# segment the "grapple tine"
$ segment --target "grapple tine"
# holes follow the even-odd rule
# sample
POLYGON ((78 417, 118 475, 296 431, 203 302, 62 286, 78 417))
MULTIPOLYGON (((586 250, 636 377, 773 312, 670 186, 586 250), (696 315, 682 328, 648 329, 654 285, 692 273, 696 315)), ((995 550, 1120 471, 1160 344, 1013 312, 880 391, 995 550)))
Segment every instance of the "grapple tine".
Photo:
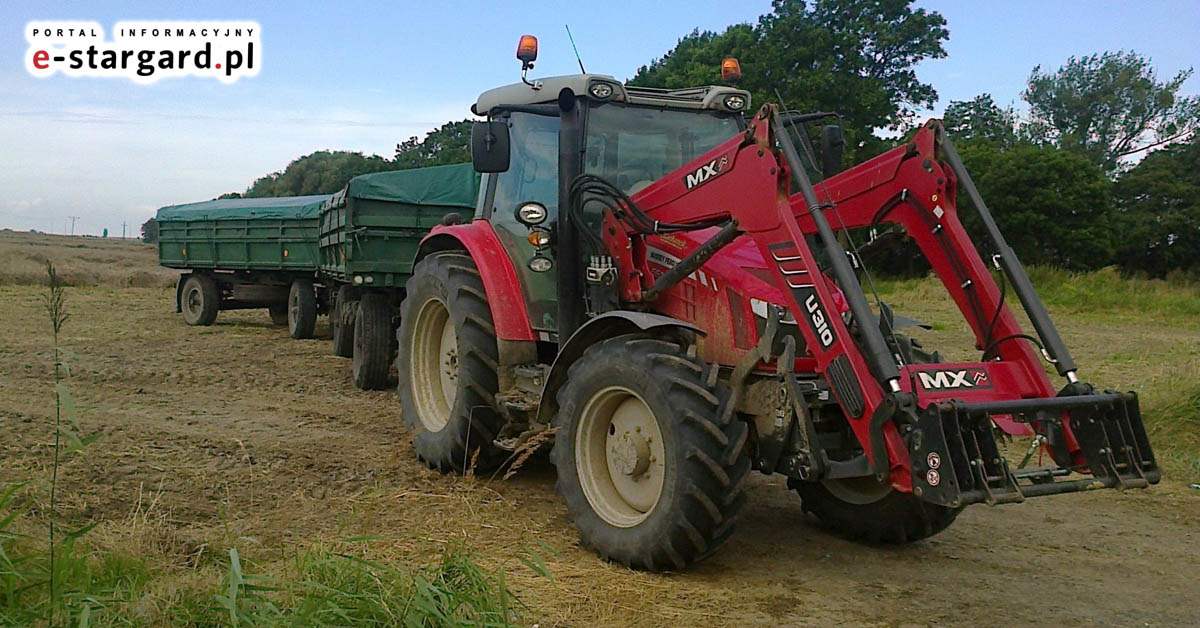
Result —
POLYGON ((994 505, 1022 501, 1027 497, 1072 492, 1096 488, 1142 488, 1159 481, 1161 473, 1151 453, 1134 393, 1093 393, 1087 386, 1067 388, 1055 398, 975 403, 954 401, 931 404, 921 413, 907 440, 912 460, 914 494, 929 502, 952 507, 982 502, 994 505), (1046 421, 1048 417, 1065 415, 1064 423, 1079 444, 1087 467, 1069 465, 1014 473, 998 449, 991 427, 991 416, 1003 414, 1023 422, 1046 421), (1091 478, 1065 478, 1075 473, 1090 474, 1091 478))

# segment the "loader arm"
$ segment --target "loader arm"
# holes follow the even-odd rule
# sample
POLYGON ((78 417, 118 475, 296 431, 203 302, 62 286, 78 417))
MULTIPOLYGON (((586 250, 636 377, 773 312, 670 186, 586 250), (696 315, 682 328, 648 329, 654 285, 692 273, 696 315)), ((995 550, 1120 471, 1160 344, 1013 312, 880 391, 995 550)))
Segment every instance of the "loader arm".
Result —
MULTIPOLYGON (((1089 395, 1092 388, 1077 382, 1075 365, 1019 263, 992 220, 938 121, 927 123, 904 145, 812 186, 774 104, 762 107, 742 133, 633 196, 633 200, 649 216, 662 223, 692 223, 728 218, 756 243, 796 319, 818 371, 824 376, 878 479, 901 491, 940 493, 938 463, 926 464, 927 453, 951 456, 931 446, 965 451, 954 463, 987 466, 980 476, 965 466, 957 483, 951 467, 947 505, 973 501, 1004 501, 995 494, 1022 496, 1016 479, 996 451, 989 432, 993 424, 1015 434, 1050 434, 1051 453, 1062 468, 1091 470, 1109 486, 1143 484, 1158 480, 1139 415, 1128 430, 1122 423, 1088 442, 1120 440, 1129 458, 1124 462, 1104 459, 1109 447, 1094 445, 1085 452, 1073 432, 1082 399, 1047 405, 1054 397, 1089 395), (981 362, 932 367, 902 363, 900 355, 890 350, 845 249, 837 240, 840 231, 886 223, 898 224, 922 251, 973 332, 981 362), (1023 331, 957 214, 957 189, 962 183, 983 218, 996 267, 1001 270, 1035 326, 1036 337, 1023 331), (1049 381, 1035 346, 1069 383, 1060 394, 1049 381), (827 277, 837 286, 850 309, 843 318, 827 277), (952 423, 950 407, 961 408, 965 428, 952 423), (920 431, 938 431, 921 443, 920 431)), ((1136 413, 1136 399, 1104 399, 1116 417, 1136 413)), ((622 288, 627 300, 658 289, 647 284, 649 273, 641 273, 640 285, 622 288)))

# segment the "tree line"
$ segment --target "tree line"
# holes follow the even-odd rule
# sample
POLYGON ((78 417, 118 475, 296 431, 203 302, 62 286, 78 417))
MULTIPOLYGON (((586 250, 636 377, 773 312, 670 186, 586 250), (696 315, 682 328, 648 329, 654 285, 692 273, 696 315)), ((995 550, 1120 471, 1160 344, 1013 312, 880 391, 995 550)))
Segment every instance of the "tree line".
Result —
MULTIPOLYGON (((1021 94, 1024 107, 1001 107, 987 94, 948 104, 942 120, 1008 240, 1026 262, 1082 270, 1116 264, 1129 271, 1161 276, 1173 271, 1200 272, 1200 98, 1179 94, 1192 69, 1161 81, 1149 59, 1132 51, 1119 51, 1072 58, 1056 70, 1034 67, 1021 94)), ((855 164, 889 149, 916 127, 918 112, 932 108, 939 101, 936 88, 919 80, 914 69, 922 60, 944 58, 949 29, 942 14, 913 6, 910 0, 774 0, 771 11, 753 23, 735 24, 720 32, 696 30, 680 39, 674 48, 636 71, 631 85, 671 88, 720 83, 720 61, 727 57, 738 57, 744 73, 739 86, 751 91, 755 103, 776 102, 792 110, 838 112, 846 135, 846 165, 855 164)), ((397 145, 393 158, 325 150, 296 159, 283 170, 258 179, 239 197, 332 193, 358 174, 469 161, 470 120, 447 123, 420 139, 414 137, 397 145)), ((893 266, 922 271, 915 258, 893 266)), ((963 207, 969 230, 973 212, 963 207)))

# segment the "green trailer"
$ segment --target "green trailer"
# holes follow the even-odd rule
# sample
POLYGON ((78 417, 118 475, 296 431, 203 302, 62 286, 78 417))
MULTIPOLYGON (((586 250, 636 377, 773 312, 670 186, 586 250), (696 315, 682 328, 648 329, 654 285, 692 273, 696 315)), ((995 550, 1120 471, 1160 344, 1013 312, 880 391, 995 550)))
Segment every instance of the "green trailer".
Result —
POLYGON ((402 288, 409 277, 419 243, 432 227, 442 222, 448 213, 473 214, 479 187, 479 175, 468 163, 426 168, 376 173, 358 176, 323 204, 320 213, 320 271, 336 281, 363 287, 386 288, 402 288))
POLYGON ((472 216, 478 194, 480 177, 469 163, 361 175, 351 180, 348 185, 323 204, 320 211, 320 276, 330 288, 333 353, 353 359, 354 382, 363 389, 385 388, 394 350, 396 317, 420 242, 433 226, 443 222, 450 214, 472 216))
POLYGON ((157 211, 159 261, 162 266, 183 270, 177 286, 177 309, 191 325, 212 325, 220 310, 266 308, 276 324, 287 324, 294 338, 312 337, 317 315, 325 309, 326 291, 318 276, 320 251, 318 241, 320 208, 332 195, 312 195, 291 197, 223 199, 163 207, 157 211))
POLYGON ((432 227, 458 213, 465 220, 474 213, 481 178, 469 163, 355 176, 343 190, 331 195, 243 199, 225 199, 164 207, 158 211, 160 265, 183 270, 177 286, 176 309, 190 325, 212 325, 220 310, 266 308, 276 324, 287 324, 294 338, 311 338, 318 315, 329 313, 335 355, 353 358, 354 382, 364 390, 386 387, 394 350, 398 311, 420 242, 432 227))

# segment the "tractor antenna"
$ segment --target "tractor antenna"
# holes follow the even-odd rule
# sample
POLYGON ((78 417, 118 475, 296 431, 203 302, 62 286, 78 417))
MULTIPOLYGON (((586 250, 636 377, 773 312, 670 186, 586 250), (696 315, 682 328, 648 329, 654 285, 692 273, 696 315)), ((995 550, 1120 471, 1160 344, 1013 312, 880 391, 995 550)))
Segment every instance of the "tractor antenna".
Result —
POLYGON ((586 74, 586 70, 585 70, 577 48, 570 30, 568 25, 565 24, 564 26, 566 30, 573 49, 582 74, 586 74))

